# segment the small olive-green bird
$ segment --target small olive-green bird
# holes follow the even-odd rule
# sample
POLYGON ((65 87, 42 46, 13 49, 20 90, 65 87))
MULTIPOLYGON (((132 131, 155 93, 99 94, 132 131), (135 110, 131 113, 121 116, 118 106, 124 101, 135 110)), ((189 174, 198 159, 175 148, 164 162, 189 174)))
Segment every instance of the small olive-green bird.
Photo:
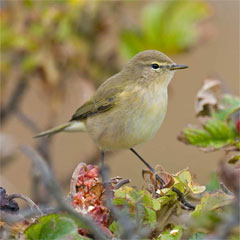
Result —
POLYGON ((52 135, 61 132, 88 132, 101 151, 102 161, 102 165, 104 158, 104 152, 122 149, 130 149, 152 170, 150 165, 143 160, 135 151, 133 147, 152 138, 160 127, 162 123, 166 113, 168 98, 168 93, 167 88, 176 70, 187 68, 187 65, 177 65, 168 57, 159 51, 153 50, 147 50, 139 53, 128 62, 119 73, 114 75, 101 84, 92 98, 91 98, 76 110, 70 121, 47 131, 40 133, 35 137, 41 137, 47 135, 52 135))

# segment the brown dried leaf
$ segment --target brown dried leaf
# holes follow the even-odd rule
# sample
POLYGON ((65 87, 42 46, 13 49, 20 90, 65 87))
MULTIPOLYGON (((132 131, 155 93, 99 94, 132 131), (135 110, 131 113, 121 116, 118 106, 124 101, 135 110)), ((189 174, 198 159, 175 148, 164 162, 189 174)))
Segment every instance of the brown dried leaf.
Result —
POLYGON ((74 196, 75 193, 76 195, 76 187, 78 179, 79 173, 80 170, 84 167, 86 167, 86 163, 80 162, 74 170, 73 174, 72 175, 70 186, 70 195, 73 196, 74 196))
POLYGON ((155 169, 156 171, 157 172, 153 173, 149 170, 142 170, 142 176, 144 180, 147 184, 148 186, 152 186, 152 188, 150 190, 151 193, 154 188, 155 193, 158 189, 164 188, 168 188, 171 187, 174 183, 174 179, 172 175, 164 170, 164 168, 159 165, 157 165, 155 169), (156 175, 158 175, 163 179, 165 183, 163 187, 161 184, 157 179, 156 181, 156 175))
POLYGON ((202 88, 198 91, 195 102, 195 109, 197 116, 207 117, 211 115, 211 113, 212 109, 217 108, 218 97, 217 97, 219 90, 221 82, 218 80, 210 78, 209 78, 204 81, 202 88))

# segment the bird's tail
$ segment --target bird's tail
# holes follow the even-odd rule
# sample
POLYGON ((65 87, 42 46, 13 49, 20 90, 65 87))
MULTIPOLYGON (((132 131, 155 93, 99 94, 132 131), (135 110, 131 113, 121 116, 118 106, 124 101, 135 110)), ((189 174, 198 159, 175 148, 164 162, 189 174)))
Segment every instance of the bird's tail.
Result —
POLYGON ((63 131, 70 132, 82 131, 86 131, 85 124, 83 122, 79 121, 72 121, 65 123, 53 128, 46 131, 40 133, 33 137, 36 138, 37 138, 45 136, 50 136, 63 131))

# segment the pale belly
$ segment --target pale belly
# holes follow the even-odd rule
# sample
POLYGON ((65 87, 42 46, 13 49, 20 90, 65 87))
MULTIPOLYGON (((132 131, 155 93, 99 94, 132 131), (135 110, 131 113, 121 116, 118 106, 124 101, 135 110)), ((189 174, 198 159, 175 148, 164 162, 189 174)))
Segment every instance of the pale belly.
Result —
POLYGON ((91 117, 87 120, 87 127, 89 133, 100 149, 105 151, 109 151, 133 147, 150 139, 153 137, 160 127, 165 116, 167 104, 167 92, 160 94, 157 91, 156 95, 152 94, 144 95, 144 99, 140 96, 134 99, 127 99, 129 100, 121 103, 117 107, 105 112, 95 116, 91 117))

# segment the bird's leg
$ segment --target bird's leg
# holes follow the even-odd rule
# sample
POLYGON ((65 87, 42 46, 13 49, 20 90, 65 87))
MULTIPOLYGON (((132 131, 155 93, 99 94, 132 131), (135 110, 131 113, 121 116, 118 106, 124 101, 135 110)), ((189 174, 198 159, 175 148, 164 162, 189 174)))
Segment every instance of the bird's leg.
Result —
POLYGON ((105 152, 101 151, 101 168, 104 168, 104 153, 105 152))
POLYGON ((102 175, 102 181, 104 185, 107 180, 106 178, 105 180, 105 175, 103 173, 105 172, 104 159, 104 151, 101 151, 101 164, 100 171, 102 175))
MULTIPOLYGON (((189 209, 193 210, 195 209, 195 205, 194 205, 186 200, 183 194, 182 192, 181 194, 181 191, 174 187, 172 187, 172 190, 177 194, 179 199, 183 205, 187 207, 189 209)), ((154 175, 155 171, 156 173, 155 169, 152 168, 150 164, 145 161, 133 148, 130 148, 131 151, 146 165, 154 175)), ((163 179, 157 174, 155 176, 158 181, 162 184, 162 187, 164 187, 165 183, 163 179)))
POLYGON ((104 164, 104 151, 101 151, 101 164, 100 171, 102 178, 102 182, 105 188, 107 188, 109 183, 108 174, 108 170, 106 166, 104 164))
MULTIPOLYGON (((151 165, 142 158, 133 148, 130 148, 131 151, 145 164, 154 175, 155 173, 155 169, 151 167, 151 165)), ((157 174, 155 176, 158 181, 162 184, 163 187, 165 184, 164 180, 157 174)))

